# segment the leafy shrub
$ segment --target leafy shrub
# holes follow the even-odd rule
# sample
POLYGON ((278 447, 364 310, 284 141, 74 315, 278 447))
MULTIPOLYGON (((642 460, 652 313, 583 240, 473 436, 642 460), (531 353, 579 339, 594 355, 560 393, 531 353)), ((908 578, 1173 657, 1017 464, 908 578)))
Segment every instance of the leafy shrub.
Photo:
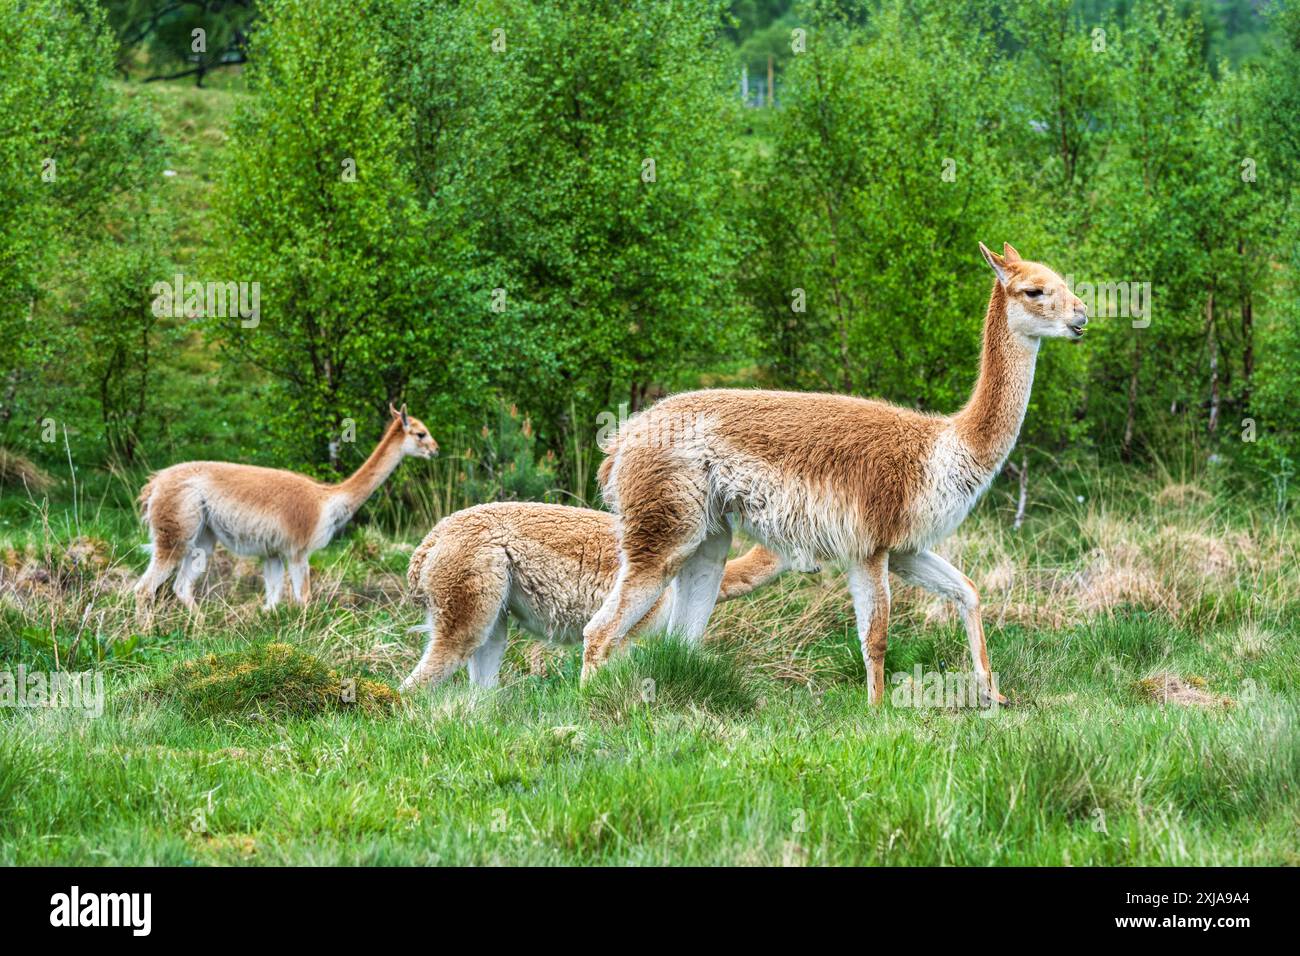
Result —
POLYGON ((550 451, 539 458, 537 454, 537 439, 529 417, 521 414, 517 406, 502 404, 498 409, 496 429, 482 426, 478 448, 467 450, 463 487, 469 498, 475 502, 546 500, 557 484, 556 458, 550 451))

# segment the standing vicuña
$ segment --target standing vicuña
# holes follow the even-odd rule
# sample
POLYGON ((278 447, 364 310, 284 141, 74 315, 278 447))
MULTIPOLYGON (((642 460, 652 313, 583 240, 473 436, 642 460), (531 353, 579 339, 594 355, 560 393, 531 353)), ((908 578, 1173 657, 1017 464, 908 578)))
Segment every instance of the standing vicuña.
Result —
POLYGON ((597 668, 676 576, 677 601, 672 626, 689 640, 699 640, 715 603, 731 533, 725 515, 736 513, 743 528, 768 547, 846 564, 868 676, 869 701, 882 700, 889 598, 888 571, 955 602, 961 611, 982 699, 1006 702, 993 686, 977 596, 970 580, 930 549, 954 531, 995 476, 1016 441, 1029 398, 1040 339, 1082 337, 1086 308, 1052 269, 1022 259, 1009 244, 1001 257, 979 246, 996 275, 985 320, 979 377, 969 402, 953 416, 939 416, 843 395, 712 389, 670 397, 632 419, 619 434, 599 473, 606 500, 619 514, 620 569, 615 587, 585 629, 584 678, 597 668))
MULTIPOLYGON (((619 567, 614 515, 594 510, 541 503, 492 503, 466 509, 444 518, 413 552, 407 579, 412 598, 428 607, 429 640, 420 662, 402 684, 403 691, 425 683, 436 686, 468 662, 470 679, 481 686, 494 687, 506 644, 507 616, 512 615, 521 627, 543 640, 560 643, 580 640, 581 630, 612 587, 619 567)), ((790 562, 758 545, 741 557, 727 563, 720 587, 723 600, 749 593, 791 567, 790 562)), ((665 625, 671 613, 675 594, 669 589, 634 625, 634 632, 649 632, 665 625)))
POLYGON ((217 541, 238 555, 264 557, 265 608, 273 608, 281 597, 285 564, 289 569, 294 598, 305 604, 309 598, 308 561, 311 554, 326 545, 407 455, 430 458, 437 454, 437 445, 422 422, 390 406, 392 419, 375 450, 356 472, 339 484, 327 484, 290 471, 230 463, 201 461, 176 464, 152 475, 138 498, 152 542, 152 561, 135 588, 137 607, 142 612, 173 571, 177 572, 173 590, 185 606, 194 611, 193 585, 208 563, 217 541))

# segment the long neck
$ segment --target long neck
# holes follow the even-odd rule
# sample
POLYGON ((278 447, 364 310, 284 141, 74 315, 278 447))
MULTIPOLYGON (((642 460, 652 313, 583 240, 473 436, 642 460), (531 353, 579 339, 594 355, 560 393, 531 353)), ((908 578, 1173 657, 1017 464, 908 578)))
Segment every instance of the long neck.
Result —
POLYGON ((401 461, 404 432, 395 418, 390 424, 381 440, 368 458, 355 472, 342 482, 333 487, 345 497, 350 513, 356 511, 391 474, 401 461))
POLYGON ((953 418, 959 435, 982 466, 992 469, 998 468, 1014 446, 1026 411, 1033 380, 1038 342, 1015 334, 1008 325, 1006 295, 1001 283, 995 280, 985 320, 979 377, 970 400, 953 418))

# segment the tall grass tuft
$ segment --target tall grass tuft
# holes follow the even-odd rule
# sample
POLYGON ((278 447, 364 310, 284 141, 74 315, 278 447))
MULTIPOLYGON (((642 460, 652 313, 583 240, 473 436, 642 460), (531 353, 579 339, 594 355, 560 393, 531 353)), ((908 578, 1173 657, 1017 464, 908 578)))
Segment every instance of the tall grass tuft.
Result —
POLYGON ((758 694, 735 659, 691 646, 678 640, 666 638, 650 640, 615 658, 597 673, 587 690, 586 696, 592 715, 620 722, 638 711, 703 711, 719 716, 744 714, 754 710, 758 703, 758 694))

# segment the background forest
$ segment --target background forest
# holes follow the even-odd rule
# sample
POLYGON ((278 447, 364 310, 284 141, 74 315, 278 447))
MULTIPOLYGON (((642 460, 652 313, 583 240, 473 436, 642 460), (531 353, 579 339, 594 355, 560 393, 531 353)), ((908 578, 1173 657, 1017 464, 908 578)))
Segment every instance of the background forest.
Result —
POLYGON ((481 497, 593 496, 597 430, 667 391, 713 384, 836 390, 953 411, 972 386, 989 277, 975 244, 1008 242, 1066 275, 1099 316, 1081 345, 1045 351, 1016 460, 1035 470, 1075 459, 1158 464, 1259 491, 1284 509, 1300 440, 1300 411, 1291 396, 1300 356, 1296 187, 1300 153, 1300 7, 1284 3, 1030 0, 1015 3, 588 0, 161 2, 0 1, 0 444, 8 489, 75 467, 126 497, 146 469, 200 456, 300 468, 328 478, 356 467, 379 434, 389 401, 404 402, 431 425, 445 455, 429 472, 406 468, 381 494, 432 516, 481 497), (257 289, 256 318, 196 300, 159 308, 157 283, 257 289))

